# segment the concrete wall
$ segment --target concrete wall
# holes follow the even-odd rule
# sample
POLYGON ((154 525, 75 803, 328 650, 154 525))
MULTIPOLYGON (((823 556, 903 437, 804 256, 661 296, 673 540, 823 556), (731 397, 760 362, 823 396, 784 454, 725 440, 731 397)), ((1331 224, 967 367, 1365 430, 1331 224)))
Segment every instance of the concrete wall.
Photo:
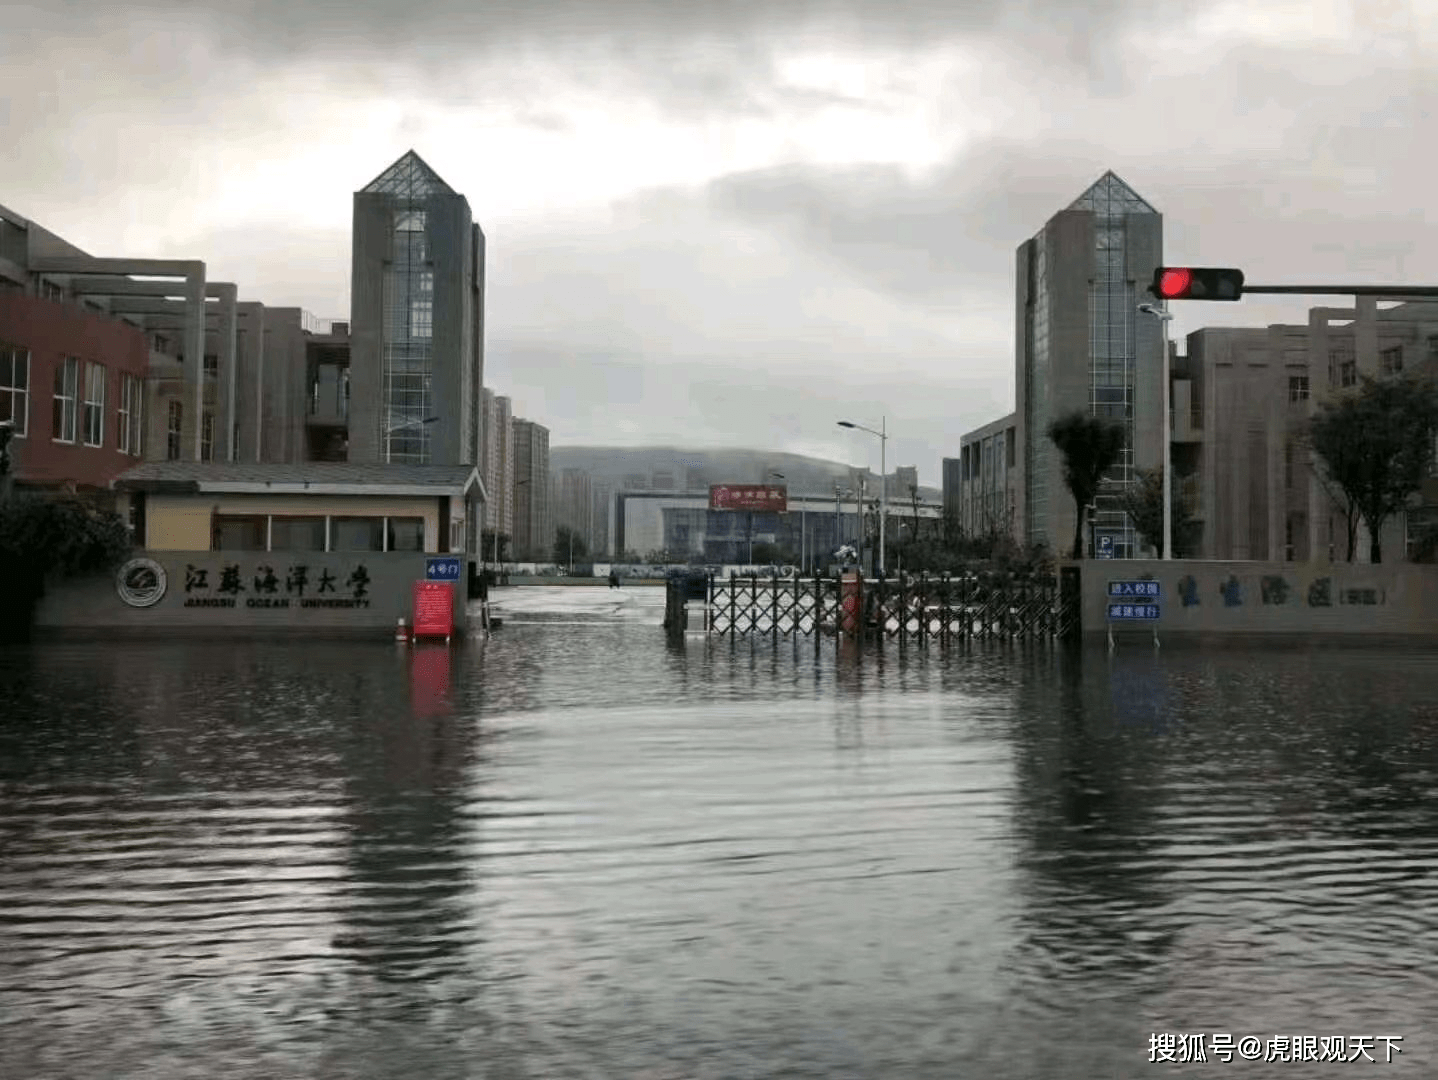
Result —
MULTIPOLYGON (((350 517, 423 517, 425 522, 425 547, 428 552, 440 551, 438 501, 431 497, 300 496, 229 494, 218 494, 204 497, 152 495, 146 499, 146 545, 155 551, 209 552, 211 545, 211 521, 213 515, 341 516, 350 517)), ((464 509, 456 504, 453 515, 462 521, 464 509)))
POLYGON ((473 445, 472 378, 474 319, 474 263, 472 222, 468 205, 461 196, 433 195, 426 200, 426 233, 434 275, 433 328, 434 413, 438 418, 431 431, 433 464, 475 464, 471 454, 473 445))
POLYGON ((351 307, 351 407, 348 432, 348 458, 350 462, 375 463, 383 459, 380 431, 383 408, 383 265, 390 256, 391 202, 386 195, 360 192, 354 195, 352 229, 351 307))
MULTIPOLYGON (((165 570, 166 584, 161 598, 149 607, 137 608, 122 600, 117 585, 118 574, 51 585, 38 606, 35 624, 40 631, 247 631, 391 634, 399 617, 413 621, 413 584, 425 577, 425 555, 406 553, 379 554, 323 553, 183 553, 148 551, 135 556, 153 559, 165 570), (230 583, 240 591, 224 591, 226 568, 234 571, 230 583)), ((455 584, 455 625, 464 628, 466 604, 464 581, 455 584)))
POLYGON ((1108 581, 1158 580, 1161 592, 1160 618, 1153 622, 1122 620, 1114 623, 1115 631, 1147 633, 1150 625, 1163 634, 1438 634, 1438 566, 1407 564, 1353 564, 1129 560, 1082 563, 1082 623, 1085 634, 1103 635, 1107 629, 1108 581))

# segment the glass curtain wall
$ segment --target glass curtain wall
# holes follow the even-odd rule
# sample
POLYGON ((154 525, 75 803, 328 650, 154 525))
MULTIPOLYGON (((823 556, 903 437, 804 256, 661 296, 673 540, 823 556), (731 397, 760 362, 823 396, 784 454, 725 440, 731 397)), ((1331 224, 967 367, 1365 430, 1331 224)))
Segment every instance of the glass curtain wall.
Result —
POLYGON ((1026 416, 1025 421, 1027 475, 1025 517, 1028 544, 1052 545, 1047 529, 1048 481, 1052 466, 1053 447, 1047 436, 1047 427, 1050 420, 1049 386, 1049 298, 1046 235, 1040 234, 1033 243, 1028 261, 1028 301, 1026 313, 1028 352, 1025 366, 1026 416))
POLYGON ((1127 215, 1155 211, 1114 176, 1105 176, 1074 207, 1094 211, 1095 263, 1090 295, 1090 408, 1092 415, 1121 424, 1126 435, 1118 463, 1108 473, 1095 503, 1094 534, 1112 536, 1115 559, 1137 556, 1139 540, 1127 514, 1120 507, 1124 495, 1136 482, 1134 459, 1134 404, 1136 380, 1137 289, 1128 268, 1127 215))
POLYGON ((433 416, 434 401, 433 306, 433 269, 426 237, 426 218, 420 190, 397 194, 398 205, 393 214, 391 258, 384 275, 384 346, 383 367, 385 438, 385 461, 394 463, 427 464, 432 462, 431 425, 425 421, 433 416))

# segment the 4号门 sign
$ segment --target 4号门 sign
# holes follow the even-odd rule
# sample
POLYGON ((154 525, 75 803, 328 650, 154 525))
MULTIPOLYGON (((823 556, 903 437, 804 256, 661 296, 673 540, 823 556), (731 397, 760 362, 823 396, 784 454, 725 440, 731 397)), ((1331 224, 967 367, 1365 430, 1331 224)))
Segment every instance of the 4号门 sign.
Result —
POLYGON ((431 557, 426 559, 426 580, 433 582, 457 582, 461 580, 462 572, 462 560, 456 557, 431 557))

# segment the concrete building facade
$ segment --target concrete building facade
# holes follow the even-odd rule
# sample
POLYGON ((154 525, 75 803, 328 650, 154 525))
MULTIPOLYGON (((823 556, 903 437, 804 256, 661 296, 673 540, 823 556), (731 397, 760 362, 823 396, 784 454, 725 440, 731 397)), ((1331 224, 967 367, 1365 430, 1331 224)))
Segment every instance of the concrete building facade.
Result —
POLYGON ((997 534, 1017 539, 1020 503, 1023 493, 1018 480, 1018 414, 1011 414, 961 436, 959 458, 945 460, 945 506, 956 506, 959 526, 967 536, 976 537, 997 534), (949 479, 949 461, 954 462, 954 477, 949 479), (955 490, 951 496, 948 486, 951 482, 955 490))
MULTIPOLYGON (((208 281, 203 261, 97 258, 14 212, 0 208, 0 291, 10 300, 2 344, 29 362, 28 406, 32 409, 58 408, 63 419, 73 396, 83 400, 89 387, 70 389, 64 372, 53 385, 39 368, 57 348, 84 364, 95 363, 108 371, 104 402, 106 449, 150 461, 285 463, 334 459, 344 451, 349 382, 337 373, 348 364, 347 325, 339 322, 332 329, 299 308, 277 308, 239 299, 236 285, 208 281), (343 392, 333 416, 316 417, 316 350, 325 351, 333 384, 343 392), (139 403, 124 377, 140 378, 139 403)), ((88 486, 114 474, 114 461, 96 469, 76 458, 63 465, 65 439, 55 439, 56 447, 36 454, 37 443, 21 442, 40 474, 88 486)), ((14 358, 1 374, 15 377, 14 358)), ((17 387, 8 385, 6 397, 15 402, 17 387)))
MULTIPOLYGON (((1175 379, 1175 473, 1190 500, 1201 528, 1198 556, 1209 559, 1305 562, 1347 559, 1346 519, 1323 481, 1321 467, 1307 446, 1303 430, 1322 402, 1357 389, 1362 376, 1382 378, 1408 373, 1438 373, 1438 304, 1406 303, 1380 310, 1376 298, 1361 297, 1353 307, 1317 307, 1310 310, 1308 325, 1276 325, 1252 329, 1202 329, 1189 335, 1178 372, 1189 379, 1175 379), (1178 397, 1181 388, 1193 401, 1187 411, 1178 397)), ((1422 530, 1438 520, 1438 486, 1431 482, 1404 514, 1396 515, 1385 526, 1382 544, 1387 560, 1403 559, 1422 530)), ((1368 537, 1360 525, 1356 558, 1368 560, 1368 537)))

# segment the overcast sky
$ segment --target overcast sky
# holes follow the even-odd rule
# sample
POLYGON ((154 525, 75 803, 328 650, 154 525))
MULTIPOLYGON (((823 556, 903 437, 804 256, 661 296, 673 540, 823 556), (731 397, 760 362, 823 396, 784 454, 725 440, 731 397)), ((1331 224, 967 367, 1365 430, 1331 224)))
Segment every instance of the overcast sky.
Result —
MULTIPOLYGON (((1168 262, 1243 266, 1251 282, 1438 282, 1438 227, 1428 224, 1437 155, 1438 5, 1429 0, 1191 2, 915 0, 435 0, 51 2, 7 7, 0 42, 0 201, 94 254, 204 259, 212 279, 238 282, 242 298, 348 317, 350 196, 411 147, 467 198, 490 243, 486 384, 513 397, 517 412, 550 427, 554 445, 674 443, 786 450, 878 467, 877 440, 835 427, 841 417, 892 430, 888 464, 915 464, 930 485, 964 432, 1013 409, 1013 249, 1110 167, 1164 214, 1168 262)), ((1174 329, 1306 320, 1304 300, 1183 307, 1174 329)))

